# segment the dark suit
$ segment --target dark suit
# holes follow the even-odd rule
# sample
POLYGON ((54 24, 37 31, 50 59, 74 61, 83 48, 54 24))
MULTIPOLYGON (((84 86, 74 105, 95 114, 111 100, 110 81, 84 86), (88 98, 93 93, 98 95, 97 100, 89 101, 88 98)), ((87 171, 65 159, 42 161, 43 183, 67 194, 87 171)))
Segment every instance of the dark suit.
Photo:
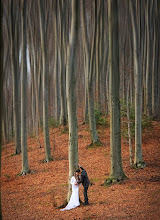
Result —
POLYGON ((78 180, 78 184, 82 183, 82 184, 84 188, 84 196, 85 204, 88 204, 88 199, 87 192, 89 185, 90 182, 89 181, 88 176, 86 170, 83 169, 81 173, 81 177, 79 182, 78 180))

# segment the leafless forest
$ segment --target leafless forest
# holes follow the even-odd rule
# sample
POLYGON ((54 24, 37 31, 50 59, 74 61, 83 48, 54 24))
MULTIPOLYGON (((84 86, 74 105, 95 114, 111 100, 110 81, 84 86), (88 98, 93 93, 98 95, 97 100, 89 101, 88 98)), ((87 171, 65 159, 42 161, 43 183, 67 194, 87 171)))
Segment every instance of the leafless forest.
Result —
MULTIPOLYGON (((130 148, 130 164, 142 169, 146 166, 142 156, 142 130, 144 121, 160 121, 160 64, 159 60, 160 50, 160 0, 46 0, 1 0, 1 71, 0 75, 1 95, 1 141, 4 146, 12 140, 15 144, 14 155, 22 154, 22 161, 21 176, 30 172, 30 165, 28 161, 27 138, 32 136, 36 138, 40 146, 44 145, 45 151, 45 162, 54 161, 54 153, 51 149, 49 130, 54 127, 62 127, 69 132, 69 180, 78 165, 78 124, 89 124, 91 145, 101 145, 97 130, 97 114, 102 118, 101 124, 105 123, 105 118, 110 117, 110 134, 111 158, 110 175, 105 183, 116 182, 126 178, 122 167, 121 156, 121 136, 123 123, 120 117, 124 116, 127 126, 127 136, 130 148), (44 144, 40 141, 39 136, 42 131, 44 135, 44 144), (135 152, 132 152, 132 144, 133 138, 135 143, 135 152), (134 135, 131 127, 134 122, 134 135)), ((71 189, 69 183, 68 198, 70 197, 71 189)))

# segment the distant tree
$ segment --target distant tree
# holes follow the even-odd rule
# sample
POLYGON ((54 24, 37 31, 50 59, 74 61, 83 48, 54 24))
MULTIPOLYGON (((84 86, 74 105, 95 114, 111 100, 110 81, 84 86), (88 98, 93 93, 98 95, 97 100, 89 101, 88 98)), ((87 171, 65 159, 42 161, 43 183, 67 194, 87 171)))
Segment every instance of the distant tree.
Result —
POLYGON ((158 117, 159 111, 159 102, 160 102, 158 98, 158 92, 159 88, 158 79, 158 69, 159 47, 159 42, 160 30, 159 26, 160 12, 160 5, 158 1, 159 0, 155 0, 154 3, 155 3, 154 7, 153 20, 153 54, 152 71, 152 114, 155 119, 159 118, 158 117))
POLYGON ((120 112, 120 108, 119 91, 120 81, 119 60, 119 40, 117 40, 119 35, 118 26, 118 9, 117 0, 109 0, 108 2, 109 30, 109 86, 110 108, 110 141, 111 161, 110 174, 106 181, 106 183, 115 182, 122 180, 126 177, 123 170, 122 166, 121 151, 121 133, 120 112))
POLYGON ((135 88, 135 156, 134 163, 137 168, 145 166, 142 158, 142 115, 141 88, 141 76, 142 78, 141 71, 141 65, 140 42, 138 33, 138 27, 136 13, 137 15, 136 6, 136 2, 133 0, 129 2, 131 16, 133 35, 133 50, 134 68, 135 88))
POLYGON ((27 119, 27 110, 26 112, 27 106, 27 65, 27 60, 26 56, 27 48, 27 0, 22 0, 21 5, 21 12, 22 24, 21 22, 22 28, 22 56, 21 60, 22 66, 21 87, 21 137, 22 155, 22 169, 21 174, 24 175, 30 172, 28 161, 27 142, 27 129, 26 125, 27 119))
POLYGON ((84 70, 86 75, 85 80, 86 78, 86 88, 87 92, 88 108, 88 115, 89 121, 90 131, 92 142, 92 144, 99 144, 100 142, 98 138, 96 127, 95 112, 94 113, 95 108, 94 103, 94 91, 93 87, 94 75, 94 70, 93 72, 94 66, 94 60, 96 45, 96 41, 97 21, 96 16, 97 18, 97 2, 96 0, 94 1, 95 9, 95 13, 94 18, 95 18, 94 22, 93 35, 92 33, 91 43, 89 43, 89 39, 88 38, 86 22, 85 5, 85 1, 83 0, 81 2, 81 15, 82 27, 84 51, 85 61, 85 65, 84 70))
POLYGON ((58 37, 58 6, 57 1, 52 1, 53 17, 54 30, 55 38, 55 61, 54 70, 55 74, 54 79, 55 95, 55 103, 56 115, 56 119, 59 125, 60 123, 60 118, 61 108, 60 91, 60 74, 59 61, 60 49, 60 45, 58 37))
POLYGON ((60 125, 64 125, 64 127, 67 123, 67 114, 66 89, 66 58, 67 60, 66 53, 66 44, 67 34, 65 33, 66 25, 66 20, 65 13, 67 5, 66 4, 66 0, 61 0, 59 1, 60 17, 60 26, 61 24, 59 37, 60 45, 59 61, 60 63, 60 90, 61 104, 60 121, 60 125))
POLYGON ((13 105, 14 123, 15 143, 16 148, 15 149, 15 154, 19 154, 21 151, 21 142, 20 123, 20 112, 19 93, 19 88, 18 84, 20 76, 19 71, 19 56, 20 38, 20 34, 19 36, 20 28, 20 11, 19 4, 17 4, 17 2, 10 0, 8 2, 8 12, 9 10, 7 21, 8 19, 8 37, 10 45, 10 49, 11 67, 12 74, 13 90, 13 105))
POLYGON ((38 15, 38 11, 37 2, 33 1, 29 1, 29 6, 28 13, 29 11, 28 18, 28 27, 29 25, 28 32, 28 44, 30 63, 31 78, 32 88, 32 94, 33 92, 32 99, 32 116, 34 123, 33 133, 34 131, 34 127, 36 131, 36 135, 39 142, 40 143, 39 137, 40 119, 40 109, 42 101, 40 99, 40 91, 42 90, 40 85, 42 84, 41 81, 41 73, 40 68, 37 67, 41 65, 41 50, 39 50, 39 48, 41 44, 39 41, 39 24, 37 21, 38 15))
POLYGON ((145 97, 146 101, 145 112, 147 115, 151 115, 152 113, 152 107, 151 96, 152 76, 151 72, 152 70, 152 60, 153 50, 152 52, 153 45, 152 40, 153 36, 153 26, 151 20, 152 22, 153 4, 154 0, 150 0, 150 1, 147 0, 145 4, 146 4, 145 14, 146 16, 146 26, 147 40, 146 38, 147 44, 147 48, 146 65, 146 84, 145 97))
POLYGON ((44 25, 48 25, 44 22, 47 20, 47 16, 45 8, 45 3, 46 5, 47 1, 41 0, 38 1, 39 5, 39 10, 40 26, 41 42, 42 56, 43 80, 43 123, 44 141, 45 150, 46 162, 48 162, 52 160, 52 159, 50 147, 49 128, 48 125, 48 62, 47 51, 46 32, 46 26, 44 25))

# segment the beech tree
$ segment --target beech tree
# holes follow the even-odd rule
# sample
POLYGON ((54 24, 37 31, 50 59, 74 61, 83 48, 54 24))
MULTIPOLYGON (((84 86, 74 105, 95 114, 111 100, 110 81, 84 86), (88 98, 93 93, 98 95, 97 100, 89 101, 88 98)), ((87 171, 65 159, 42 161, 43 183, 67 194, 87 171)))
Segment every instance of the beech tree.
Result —
POLYGON ((21 15, 22 21, 21 25, 22 35, 22 56, 21 60, 22 66, 21 87, 21 135, 22 161, 22 169, 21 174, 24 175, 30 172, 28 161, 27 144, 27 129, 26 125, 27 117, 26 113, 27 113, 26 109, 27 105, 27 66, 26 52, 27 44, 27 8, 26 10, 27 4, 27 0, 23 0, 21 3, 21 15))
POLYGON ((54 79, 55 95, 55 99, 54 104, 55 102, 56 119, 58 123, 59 125, 60 123, 60 119, 61 107, 60 90, 60 76, 59 71, 60 73, 59 66, 59 62, 60 48, 60 44, 58 38, 58 6, 57 1, 54 1, 52 2, 53 16, 54 31, 55 37, 55 57, 54 74, 55 74, 54 79))
POLYGON ((10 52, 11 66, 12 72, 13 92, 13 105, 14 123, 15 143, 15 154, 19 154, 21 151, 21 146, 20 119, 20 112, 19 93, 20 93, 18 84, 20 76, 19 71, 19 57, 20 33, 19 29, 20 25, 20 12, 19 3, 17 6, 17 2, 10 0, 8 2, 8 11, 9 9, 8 18, 8 37, 10 45, 10 52))
POLYGON ((71 178, 78 167, 78 130, 77 126, 76 96, 76 77, 77 73, 76 64, 76 53, 77 43, 79 24, 78 19, 79 2, 76 0, 72 0, 72 14, 71 27, 71 31, 68 49, 67 54, 67 76, 66 80, 67 84, 67 100, 68 112, 69 132, 69 183, 68 196, 67 200, 69 201, 71 194, 72 191, 70 182, 71 178))
MULTIPOLYGON (((61 1, 56 1, 52 2, 53 7, 53 11, 54 17, 53 15, 54 23, 53 21, 55 33, 55 81, 56 79, 55 89, 56 97, 55 95, 58 120, 59 124, 65 126, 67 125, 67 111, 66 90, 66 63, 67 57, 66 53, 67 49, 67 45, 68 41, 67 40, 66 23, 67 17, 66 19, 67 3, 69 3, 65 0, 59 0, 61 1), (58 13, 59 11, 59 15, 58 17, 58 13)), ((69 28, 68 31, 69 33, 69 28)))
POLYGON ((88 36, 87 34, 85 8, 85 1, 83 0, 81 2, 81 13, 82 27, 83 39, 85 62, 85 68, 84 70, 86 75, 85 80, 86 78, 86 88, 87 92, 88 108, 88 114, 89 120, 90 132, 91 136, 92 144, 100 144, 100 142, 98 138, 96 127, 95 113, 94 110, 95 109, 94 102, 94 93, 93 86, 94 74, 93 70, 94 64, 94 60, 96 44, 96 38, 97 24, 96 20, 97 14, 97 2, 96 0, 94 1, 95 9, 95 17, 93 33, 92 35, 91 42, 89 42, 88 36))
POLYGON ((138 27, 136 13, 136 9, 135 2, 133 1, 129 1, 130 10, 131 14, 132 25, 133 35, 133 49, 134 67, 135 87, 135 156, 134 163, 137 168, 145 166, 142 158, 142 113, 141 94, 141 76, 142 78, 141 71, 141 65, 140 42, 138 32, 138 27))
MULTIPOLYGON (((3 97, 3 28, 1 27, 3 27, 2 23, 3 11, 2 7, 3 8, 2 0, 0 0, 0 178, 1 176, 1 157, 2 141, 2 126, 3 110, 3 101, 2 103, 3 97)), ((0 185, 0 219, 2 219, 2 215, 1 202, 1 183, 0 185)))
POLYGON ((34 122, 33 127, 33 132, 34 134, 36 129, 36 133, 37 139, 39 141, 39 145, 41 146, 39 138, 40 118, 41 120, 40 114, 41 104, 42 102, 40 98, 41 90, 42 90, 41 75, 41 50, 39 50, 41 43, 39 40, 40 39, 39 34, 39 23, 37 23, 37 20, 39 16, 38 11, 38 7, 36 7, 37 5, 35 1, 30 1, 29 3, 28 26, 29 26, 28 31, 28 43, 30 66, 31 77, 32 89, 32 110, 33 112, 35 108, 35 112, 32 113, 32 117, 34 122))
POLYGON ((109 87, 110 109, 110 142, 111 160, 110 173, 109 177, 106 181, 106 183, 115 182, 122 180, 126 177, 123 171, 122 165, 121 152, 121 128, 120 109, 119 90, 120 82, 119 61, 119 41, 117 40, 119 35, 118 26, 118 9, 117 0, 109 0, 108 3, 109 28, 109 79, 110 79, 109 83, 109 87))
POLYGON ((44 6, 45 8, 46 1, 40 0, 38 1, 39 5, 39 9, 40 27, 41 41, 42 57, 43 65, 42 63, 43 73, 43 124, 44 140, 45 152, 46 162, 48 162, 52 160, 51 152, 50 147, 49 131, 48 122, 48 62, 47 53, 46 34, 46 30, 45 21, 47 17, 46 12, 44 6))

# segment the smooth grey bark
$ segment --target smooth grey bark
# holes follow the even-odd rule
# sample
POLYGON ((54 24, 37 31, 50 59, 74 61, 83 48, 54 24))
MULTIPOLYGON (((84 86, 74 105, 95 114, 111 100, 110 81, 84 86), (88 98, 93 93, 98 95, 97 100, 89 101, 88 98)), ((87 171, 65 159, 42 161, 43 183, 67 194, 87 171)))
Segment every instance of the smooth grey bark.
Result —
POLYGON ((131 14, 132 27, 133 35, 133 48, 134 66, 135 86, 135 152, 134 165, 139 168, 144 166, 144 163, 142 157, 142 113, 141 87, 141 76, 142 78, 141 69, 141 63, 140 48, 139 44, 140 44, 139 40, 138 31, 138 27, 136 15, 136 11, 135 2, 133 1, 129 1, 129 5, 131 14))
POLYGON ((29 4, 29 11, 30 13, 28 17, 29 17, 29 23, 28 21, 29 27, 29 34, 28 32, 29 38, 29 49, 30 61, 32 81, 32 88, 34 92, 34 99, 33 101, 35 106, 34 107, 33 111, 35 111, 35 121, 34 123, 36 134, 37 139, 39 143, 39 146, 41 146, 39 138, 40 119, 40 106, 39 91, 40 90, 39 85, 40 85, 38 81, 40 77, 39 76, 40 74, 38 70, 38 60, 41 60, 41 53, 38 52, 39 48, 38 47, 38 40, 36 26, 36 18, 39 17, 35 15, 35 6, 33 3, 33 1, 30 1, 29 4))
POLYGON ((66 88, 67 94, 67 101, 68 113, 69 133, 69 178, 68 182, 69 184, 67 201, 69 201, 71 194, 72 191, 70 182, 71 178, 78 167, 78 134, 77 115, 76 108, 77 110, 76 103, 76 55, 77 41, 79 25, 78 20, 78 16, 79 2, 76 0, 72 0, 72 10, 71 31, 70 39, 69 43, 67 57, 67 67, 66 71, 67 75, 66 82, 67 90, 66 88))
POLYGON ((156 120, 158 117, 158 104, 157 106, 158 100, 157 101, 158 96, 157 94, 158 92, 158 63, 159 55, 158 57, 159 41, 158 43, 159 35, 159 18, 160 12, 158 11, 160 6, 159 7, 158 2, 159 1, 155 0, 155 7, 153 19, 153 26, 154 24, 153 31, 153 54, 152 71, 152 115, 156 120), (159 16, 158 14, 159 12, 159 16))
POLYGON ((55 71, 54 75, 55 74, 54 78, 55 84, 55 100, 56 114, 56 118, 59 125, 60 122, 60 114, 61 110, 60 95, 60 85, 59 68, 59 53, 60 53, 59 49, 60 45, 59 47, 58 34, 58 20, 57 9, 58 11, 57 5, 57 1, 55 1, 54 9, 53 14, 54 12, 54 17, 53 17, 54 19, 53 24, 54 22, 55 36, 55 71))
POLYGON ((130 88, 130 84, 128 80, 127 96, 127 113, 128 127, 128 133, 129 145, 130 159, 130 163, 131 167, 133 164, 133 160, 132 145, 131 132, 130 119, 130 115, 129 100, 130 88))
POLYGON ((66 2, 65 0, 61 0, 59 1, 60 17, 60 27, 59 42, 60 40, 59 47, 59 54, 60 72, 60 90, 61 104, 60 121, 60 125, 66 126, 67 124, 67 109, 66 92, 66 58, 67 60, 66 53, 66 43, 65 39, 67 39, 66 35, 65 37, 66 19, 65 14, 66 6, 66 2))
POLYGON ((123 170, 122 166, 121 149, 121 128, 120 107, 119 91, 120 83, 119 58, 119 41, 117 40, 119 36, 118 25, 118 9, 117 0, 109 0, 108 3, 109 28, 109 87, 110 109, 110 148, 111 160, 110 173, 109 177, 106 181, 106 183, 115 182, 122 180, 126 177, 123 170))
POLYGON ((54 83, 55 91, 55 104, 56 114, 56 118, 59 125, 60 123, 60 114, 61 110, 60 93, 60 78, 59 73, 60 75, 59 68, 59 60, 60 46, 58 38, 58 10, 57 1, 53 1, 55 2, 52 2, 53 17, 54 30, 55 38, 55 57, 54 74, 55 74, 54 77, 55 85, 54 83))
POLYGON ((25 175, 30 172, 28 161, 27 142, 27 129, 26 125, 27 119, 27 62, 26 55, 27 37, 27 21, 26 12, 27 0, 23 0, 22 2, 21 9, 22 27, 21 25, 22 35, 22 67, 21 86, 21 137, 22 155, 22 169, 21 174, 24 175, 25 175))
MULTIPOLYGON (((102 73, 101 68, 101 45, 100 45, 102 42, 101 36, 102 34, 100 30, 100 22, 101 18, 100 13, 97 13, 96 17, 97 23, 96 40, 96 48, 95 52, 96 54, 95 58, 96 70, 95 69, 96 73, 96 93, 97 103, 95 104, 98 104, 98 110, 101 111, 101 101, 102 103, 101 96, 101 77, 102 73)), ((98 11, 100 12, 102 5, 102 1, 98 1, 98 11)))
POLYGON ((55 50, 55 79, 54 77, 55 81, 55 100, 56 114, 56 118, 59 125, 60 121, 60 114, 61 110, 60 99, 60 88, 59 84, 60 86, 59 71, 59 67, 58 62, 59 64, 58 59, 59 61, 58 54, 59 54, 58 51, 57 47, 55 46, 56 47, 55 50))
MULTIPOLYGON (((2 23, 3 17, 3 5, 2 0, 0 0, 0 179, 1 177, 1 158, 2 142, 2 126, 3 110, 3 27, 2 23)), ((1 182, 0 184, 0 220, 2 220, 2 216, 1 199, 1 182)))
POLYGON ((19 27, 20 23, 19 22, 20 18, 19 17, 19 8, 16 9, 18 10, 15 10, 15 2, 13 1, 9 1, 9 9, 10 13, 9 18, 9 24, 8 37, 10 40, 10 52, 11 60, 13 87, 13 104, 14 122, 15 142, 15 154, 20 154, 21 152, 21 142, 20 123, 20 112, 19 93, 18 88, 19 88, 18 84, 19 72, 19 46, 18 48, 19 41, 18 43, 19 27), (15 12, 16 11, 16 15, 15 12))
POLYGON ((104 37, 106 40, 106 44, 103 44, 108 46, 107 47, 107 49, 105 49, 105 45, 103 49, 104 50, 103 54, 104 53, 103 57, 102 66, 102 83, 103 97, 102 102, 104 103, 104 107, 106 115, 108 114, 108 102, 107 89, 108 91, 107 85, 108 81, 107 83, 109 72, 107 71, 108 69, 108 47, 109 49, 108 44, 108 39, 107 35, 108 35, 105 31, 105 35, 104 37))
POLYGON ((66 38, 67 40, 66 31, 66 18, 65 14, 66 6, 66 1, 62 0, 58 1, 56 1, 52 3, 53 10, 54 14, 54 20, 55 40, 55 49, 56 51, 56 47, 58 51, 55 52, 55 56, 56 66, 55 71, 56 85, 56 91, 55 91, 58 96, 56 101, 57 109, 57 116, 59 119, 59 124, 65 126, 67 125, 67 110, 66 91, 66 43, 66 38), (59 7, 59 18, 58 15, 58 5, 59 7), (58 30, 58 22, 60 23, 59 28, 58 30), (60 104, 59 101, 59 95, 60 97, 60 104))
POLYGON ((47 53, 46 40, 46 36, 45 19, 45 15, 44 4, 43 0, 39 0, 39 9, 40 27, 41 42, 42 56, 42 60, 43 78, 43 117, 43 126, 44 138, 45 156, 46 162, 48 162, 52 160, 51 152, 50 147, 49 129, 48 124, 48 66, 47 53))
POLYGON ((3 105, 0 106, 3 106, 3 110, 2 127, 2 135, 4 143, 5 145, 8 141, 9 143, 9 135, 10 123, 12 121, 8 119, 12 117, 12 112, 8 109, 11 107, 12 103, 12 97, 14 96, 10 96, 10 91, 12 90, 10 86, 12 84, 11 82, 12 78, 10 78, 11 79, 7 81, 8 77, 9 78, 9 74, 7 74, 7 70, 9 65, 8 65, 7 61, 9 61, 9 43, 7 49, 7 54, 6 52, 4 56, 3 54, 4 59, 3 66, 3 72, 5 72, 5 75, 3 77, 3 89, 5 92, 5 96, 2 96, 2 99, 3 105), (10 104, 10 107, 9 106, 10 104))
POLYGON ((151 99, 151 86, 152 84, 150 83, 152 78, 151 69, 152 71, 152 64, 151 66, 152 60, 152 44, 153 46, 152 39, 152 25, 151 20, 153 8, 153 0, 147 0, 146 3, 146 22, 147 40, 147 52, 146 69, 146 88, 145 95, 146 103, 145 110, 146 114, 150 116, 152 112, 152 102, 150 101, 151 99))
MULTIPOLYGON (((84 106, 85 104, 84 110, 85 108, 84 113, 84 122, 82 123, 86 123, 87 122, 88 110, 88 101, 87 88, 87 84, 85 83, 85 96, 84 94, 85 98, 85 101, 84 106)), ((87 69, 87 68, 84 69, 85 73, 85 82, 88 82, 87 81, 87 71, 86 73, 87 69)), ((84 66, 88 65, 86 63, 86 55, 84 52, 84 66)))
POLYGON ((134 78, 133 69, 134 65, 133 58, 133 52, 132 54, 133 48, 133 37, 132 28, 130 24, 131 24, 131 16, 128 16, 129 21, 128 25, 129 39, 129 46, 131 57, 130 71, 129 76, 130 74, 130 101, 132 108, 134 105, 134 78))
POLYGON ((108 36, 107 29, 105 23, 108 25, 108 20, 107 22, 104 22, 104 0, 100 0, 102 1, 98 1, 98 7, 97 11, 98 11, 96 19, 97 21, 97 25, 96 48, 96 71, 95 69, 96 73, 96 104, 98 104, 98 110, 101 112, 107 109, 106 102, 106 74, 108 58, 107 59, 108 53, 108 36), (107 47, 104 46, 107 45, 107 47))
POLYGON ((86 58, 85 61, 86 65, 85 66, 85 73, 87 74, 86 78, 85 76, 87 88, 88 106, 88 112, 89 120, 90 132, 91 136, 92 144, 99 144, 100 142, 98 138, 96 127, 95 113, 94 110, 94 96, 93 83, 94 77, 93 70, 94 62, 94 58, 96 43, 96 38, 97 24, 96 20, 97 12, 97 2, 96 0, 94 1, 95 7, 95 19, 93 31, 93 36, 91 41, 91 45, 89 45, 89 41, 87 35, 86 21, 85 14, 85 1, 83 0, 81 2, 81 11, 82 27, 83 39, 85 58, 86 58))

